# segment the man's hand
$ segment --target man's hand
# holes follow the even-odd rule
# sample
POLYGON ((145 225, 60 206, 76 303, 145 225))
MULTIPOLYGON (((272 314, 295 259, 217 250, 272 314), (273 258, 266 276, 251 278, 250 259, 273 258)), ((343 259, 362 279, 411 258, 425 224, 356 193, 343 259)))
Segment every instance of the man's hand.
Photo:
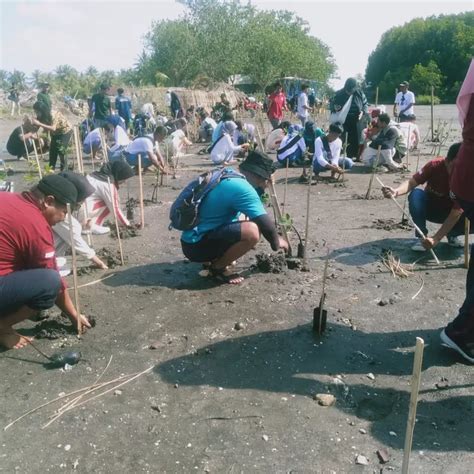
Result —
POLYGON ((285 253, 288 253, 289 248, 289 244, 288 243, 284 238, 280 237, 279 238, 279 248, 283 250, 284 250, 285 253))
POLYGON ((241 146, 240 144, 241 148, 246 149, 248 149, 250 147, 250 143, 243 143, 241 146))
POLYGON ((384 186, 383 188, 382 186, 382 192, 385 198, 397 197, 398 194, 396 190, 388 186, 384 186))
POLYGON ((427 237, 421 241, 421 242, 423 246, 426 250, 430 250, 436 246, 439 242, 439 240, 434 238, 428 237, 427 237))

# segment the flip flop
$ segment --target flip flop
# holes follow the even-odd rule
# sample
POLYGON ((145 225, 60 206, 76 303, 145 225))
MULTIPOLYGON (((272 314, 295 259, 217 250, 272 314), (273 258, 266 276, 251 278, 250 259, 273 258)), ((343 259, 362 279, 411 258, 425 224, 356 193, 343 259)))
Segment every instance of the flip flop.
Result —
POLYGON ((245 280, 241 275, 237 273, 233 273, 229 275, 224 274, 228 270, 224 269, 217 269, 209 267, 208 271, 209 273, 209 277, 215 281, 219 283, 231 284, 240 284, 245 280), (232 280, 236 280, 241 278, 241 281, 234 283, 232 283, 232 280))

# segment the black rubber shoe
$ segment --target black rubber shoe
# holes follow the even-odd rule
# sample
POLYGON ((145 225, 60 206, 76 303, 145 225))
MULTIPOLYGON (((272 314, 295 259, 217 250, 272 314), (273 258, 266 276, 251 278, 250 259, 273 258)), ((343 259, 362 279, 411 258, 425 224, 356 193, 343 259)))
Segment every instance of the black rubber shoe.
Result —
POLYGON ((474 363, 474 341, 468 342, 462 340, 458 337, 452 335, 448 335, 445 328, 440 334, 440 337, 443 345, 452 349, 459 353, 462 357, 471 363, 474 363))

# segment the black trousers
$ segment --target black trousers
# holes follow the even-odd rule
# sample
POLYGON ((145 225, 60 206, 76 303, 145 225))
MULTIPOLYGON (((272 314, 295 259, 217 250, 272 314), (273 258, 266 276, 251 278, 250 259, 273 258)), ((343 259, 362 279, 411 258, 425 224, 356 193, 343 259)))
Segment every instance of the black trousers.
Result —
POLYGON ((50 269, 30 269, 11 273, 8 275, 0 277, 0 316, 6 316, 16 311, 25 305, 37 311, 48 309, 54 306, 56 300, 61 286, 61 278, 58 271, 50 269))
POLYGON ((344 132, 347 133, 347 157, 353 159, 357 159, 359 152, 359 142, 358 121, 358 116, 348 115, 344 124, 344 132))
POLYGON ((55 169, 58 157, 59 157, 60 161, 60 171, 67 170, 67 150, 70 144, 73 131, 71 130, 65 134, 51 135, 51 140, 49 154, 49 165, 53 170, 55 169))

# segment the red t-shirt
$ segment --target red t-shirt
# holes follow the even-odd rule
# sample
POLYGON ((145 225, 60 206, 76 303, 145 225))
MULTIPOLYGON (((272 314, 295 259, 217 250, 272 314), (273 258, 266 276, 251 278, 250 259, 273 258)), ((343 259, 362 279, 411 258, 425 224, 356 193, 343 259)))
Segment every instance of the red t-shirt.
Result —
MULTIPOLYGON (((17 271, 42 268, 57 270, 53 234, 50 226, 42 214, 36 203, 29 193, 23 194, 0 192, 0 276, 4 276, 17 271)), ((66 287, 63 280, 62 287, 66 287)))
POLYGON ((283 117, 283 108, 286 102, 286 98, 285 93, 281 92, 279 93, 274 93, 269 96, 270 104, 267 115, 270 119, 276 119, 281 120, 283 117))
POLYGON ((425 190, 428 195, 428 206, 436 210, 444 210, 449 212, 454 206, 457 210, 460 206, 450 198, 450 177, 445 164, 445 158, 439 157, 430 161, 418 172, 413 177, 419 186, 426 183, 425 190))
POLYGON ((451 188, 456 197, 465 201, 474 202, 474 95, 472 93, 468 112, 465 119, 462 133, 463 141, 455 161, 453 171, 451 175, 451 188))

